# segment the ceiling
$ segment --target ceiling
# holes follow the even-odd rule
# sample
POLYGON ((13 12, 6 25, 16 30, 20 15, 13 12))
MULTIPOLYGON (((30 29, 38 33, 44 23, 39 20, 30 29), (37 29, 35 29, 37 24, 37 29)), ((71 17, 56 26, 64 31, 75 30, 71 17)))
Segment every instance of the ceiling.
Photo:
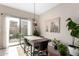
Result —
MULTIPOLYGON (((1 3, 2 5, 6 5, 6 6, 14 8, 25 11, 29 12, 34 13, 34 3, 1 3)), ((58 5, 60 4, 58 3, 35 3, 35 14, 39 15, 47 11, 52 8, 53 8, 58 5)))

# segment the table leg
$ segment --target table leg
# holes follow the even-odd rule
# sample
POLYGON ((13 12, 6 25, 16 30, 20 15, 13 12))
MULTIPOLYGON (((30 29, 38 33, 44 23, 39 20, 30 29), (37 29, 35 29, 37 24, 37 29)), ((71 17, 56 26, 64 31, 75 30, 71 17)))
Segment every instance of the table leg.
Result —
POLYGON ((31 47, 31 57, 32 55, 32 45, 31 47))
POLYGON ((24 43, 24 45, 24 54, 26 51, 25 52, 26 47, 24 43))
POLYGON ((35 48, 33 48, 33 55, 34 57, 35 49, 35 48))

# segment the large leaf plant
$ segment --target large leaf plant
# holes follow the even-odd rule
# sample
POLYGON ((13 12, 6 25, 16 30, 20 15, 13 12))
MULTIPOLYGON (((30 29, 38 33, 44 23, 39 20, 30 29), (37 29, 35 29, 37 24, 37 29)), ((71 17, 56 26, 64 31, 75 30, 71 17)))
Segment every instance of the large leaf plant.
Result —
POLYGON ((70 32, 71 36, 78 38, 79 38, 79 24, 78 24, 75 22, 70 18, 69 18, 65 21, 69 22, 67 24, 68 29, 70 32))

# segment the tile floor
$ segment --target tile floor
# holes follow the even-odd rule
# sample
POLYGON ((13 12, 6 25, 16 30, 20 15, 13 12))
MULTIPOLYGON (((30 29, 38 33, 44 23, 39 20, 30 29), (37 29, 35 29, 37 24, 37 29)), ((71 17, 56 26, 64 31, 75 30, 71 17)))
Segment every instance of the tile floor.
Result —
POLYGON ((6 49, 1 49, 0 52, 0 56, 20 56, 18 54, 17 47, 22 47, 19 45, 17 46, 13 46, 6 49))

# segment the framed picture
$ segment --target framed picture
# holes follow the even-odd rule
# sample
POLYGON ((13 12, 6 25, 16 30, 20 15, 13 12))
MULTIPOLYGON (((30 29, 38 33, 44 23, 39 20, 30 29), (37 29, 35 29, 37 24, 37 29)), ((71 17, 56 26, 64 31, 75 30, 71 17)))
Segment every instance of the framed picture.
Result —
POLYGON ((50 32, 52 32, 59 33, 60 31, 60 17, 57 17, 50 20, 50 32))
POLYGON ((46 32, 50 32, 50 20, 46 20, 45 23, 45 30, 46 32))
POLYGON ((50 31, 48 30, 48 26, 46 26, 46 32, 50 31))

